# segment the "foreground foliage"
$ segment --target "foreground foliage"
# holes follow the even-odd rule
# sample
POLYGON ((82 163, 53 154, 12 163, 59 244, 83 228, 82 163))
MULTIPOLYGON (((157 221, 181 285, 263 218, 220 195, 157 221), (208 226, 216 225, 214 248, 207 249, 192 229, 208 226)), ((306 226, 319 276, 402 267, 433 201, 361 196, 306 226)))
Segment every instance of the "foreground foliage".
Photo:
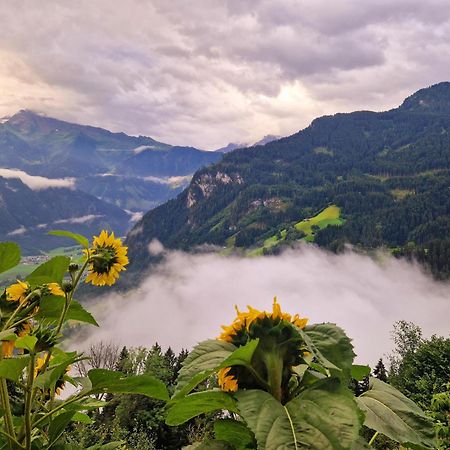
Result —
POLYGON ((435 435, 432 422, 418 406, 393 387, 376 378, 370 378, 368 390, 356 398, 348 387, 351 379, 363 380, 370 372, 370 367, 353 364, 354 354, 350 340, 342 329, 333 324, 308 324, 306 319, 284 313, 275 299, 272 313, 256 310, 250 307, 247 312, 238 312, 235 322, 226 327, 218 339, 205 341, 196 346, 186 359, 180 372, 176 390, 170 401, 166 421, 169 425, 179 425, 200 414, 215 411, 223 411, 214 425, 215 439, 198 444, 197 449, 318 449, 356 449, 369 447, 382 434, 402 445, 416 449, 436 448, 435 435), (205 383, 216 375, 220 388, 195 389, 205 383), (361 438, 363 426, 372 430, 370 443, 361 438))
MULTIPOLYGON (((166 401, 169 397, 164 383, 149 375, 124 377, 120 372, 103 369, 92 369, 83 377, 70 377, 70 367, 85 359, 83 355, 63 350, 59 345, 62 338, 61 333, 66 322, 74 321, 97 325, 94 317, 73 298, 76 288, 85 276, 86 281, 96 285, 113 284, 128 262, 125 248, 115 236, 104 231, 90 243, 84 237, 67 232, 53 232, 58 235, 72 238, 84 247, 85 254, 80 265, 63 256, 57 256, 42 264, 23 280, 6 288, 0 298, 0 402, 1 406, 0 431, 0 448, 12 450, 19 449, 62 449, 61 438, 70 422, 91 422, 88 412, 105 406, 105 402, 98 400, 93 396, 108 393, 137 393, 166 401), (75 393, 64 399, 57 397, 68 384, 74 385, 75 393)), ((0 273, 20 263, 20 250, 15 243, 0 243, 0 273)), ((70 449, 83 448, 71 444, 70 449)), ((91 449, 103 448, 102 446, 95 446, 91 449)), ((104 448, 114 448, 110 444, 104 448)))
MULTIPOLYGON (((148 351, 141 349, 130 354, 124 349, 116 363, 105 368, 91 360, 91 369, 84 362, 86 356, 60 348, 63 327, 71 320, 96 325, 94 317, 73 298, 81 280, 100 286, 113 284, 128 263, 126 248, 115 236, 104 231, 90 243, 84 237, 67 232, 55 232, 75 240, 84 247, 84 259, 77 264, 66 257, 57 256, 41 265, 24 280, 7 287, 0 298, 1 321, 0 382, 0 449, 50 449, 59 450, 131 448, 172 448, 191 441, 191 449, 267 449, 355 450, 372 447, 379 435, 415 450, 436 448, 434 423, 416 404, 396 389, 377 378, 372 378, 359 390, 350 389, 352 382, 365 380, 370 372, 370 367, 353 364, 355 356, 351 342, 342 329, 331 323, 307 324, 309 319, 283 312, 275 298, 271 312, 260 311, 249 306, 247 311, 237 311, 237 318, 217 338, 201 342, 187 356, 183 353, 177 357, 171 352, 162 355, 160 346, 148 351), (186 433, 177 434, 171 427, 196 423, 209 431, 198 433, 201 439, 186 439, 186 433), (76 392, 63 399, 59 395, 70 383, 76 392), (72 376, 74 365, 78 368, 81 376, 72 376), (150 427, 154 431, 149 435, 145 430, 150 427)), ((8 270, 20 261, 20 250, 14 243, 1 243, 0 248, 0 271, 8 270)), ((436 413, 441 420, 446 397, 433 398, 436 413)), ((384 374, 379 366, 376 373, 384 374)))

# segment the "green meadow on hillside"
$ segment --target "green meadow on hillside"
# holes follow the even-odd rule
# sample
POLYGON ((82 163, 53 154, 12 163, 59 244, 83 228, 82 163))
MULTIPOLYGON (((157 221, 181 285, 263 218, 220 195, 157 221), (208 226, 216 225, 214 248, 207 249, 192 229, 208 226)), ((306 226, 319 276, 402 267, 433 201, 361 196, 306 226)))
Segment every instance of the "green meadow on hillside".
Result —
MULTIPOLYGON (((313 242, 315 237, 315 231, 325 228, 330 225, 339 226, 345 223, 345 219, 341 218, 341 209, 335 205, 330 205, 317 214, 310 218, 297 222, 294 226, 295 230, 304 234, 298 241, 302 241, 313 242)), ((251 250, 246 254, 249 256, 258 256, 264 254, 264 251, 279 244, 284 241, 286 241, 287 234, 287 230, 285 229, 278 234, 270 237, 264 241, 263 246, 251 250)))
POLYGON ((70 257, 76 260, 80 259, 82 255, 82 250, 81 246, 71 246, 67 247, 59 247, 39 255, 31 256, 24 256, 19 264, 11 269, 4 272, 0 275, 0 285, 4 285, 9 283, 15 282, 16 279, 23 279, 36 269, 41 264, 47 260, 55 256, 61 255, 70 257))

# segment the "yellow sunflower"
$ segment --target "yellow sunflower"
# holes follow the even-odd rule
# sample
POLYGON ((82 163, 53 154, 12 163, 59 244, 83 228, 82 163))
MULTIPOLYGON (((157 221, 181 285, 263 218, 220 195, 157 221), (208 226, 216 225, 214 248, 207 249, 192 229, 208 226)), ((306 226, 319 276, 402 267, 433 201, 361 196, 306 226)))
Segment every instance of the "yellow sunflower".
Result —
MULTIPOLYGON (((45 352, 42 357, 38 357, 36 360, 34 374, 34 378, 35 378, 42 373, 42 367, 43 369, 47 356, 45 352)), ((55 394, 59 396, 61 392, 64 388, 65 384, 64 375, 57 380, 55 387, 55 394)), ((67 366, 66 370, 65 371, 66 375, 71 369, 71 366, 67 366)), ((50 356, 50 362, 53 358, 53 356, 50 356)))
POLYGON ((28 294, 31 292, 30 287, 28 283, 17 280, 17 283, 13 284, 6 289, 6 295, 7 293, 6 300, 9 301, 18 301, 21 303, 23 303, 28 294))
POLYGON ((15 342, 12 340, 10 341, 1 341, 1 347, 2 357, 7 358, 12 357, 14 350, 15 346, 15 342))
MULTIPOLYGON (((8 340, 4 341, 1 341, 1 348, 2 356, 5 357, 12 357, 14 352, 15 345, 15 341, 13 340, 8 340)), ((30 333, 31 327, 30 323, 24 322, 16 327, 15 332, 16 333, 18 337, 22 337, 30 333)))
POLYGON ((249 332, 250 326, 255 322, 267 318, 274 320, 277 319, 283 320, 292 324, 300 328, 304 328, 308 322, 308 318, 301 318, 297 313, 293 317, 288 313, 282 312, 281 307, 277 301, 276 296, 274 299, 272 312, 260 311, 250 306, 247 306, 249 312, 240 312, 236 306, 237 316, 231 325, 227 326, 222 326, 223 331, 218 338, 219 340, 223 340, 227 342, 232 342, 234 337, 236 336, 238 332, 245 329, 249 332))
POLYGON ((218 373, 218 380, 219 386, 223 391, 230 392, 236 392, 238 389, 238 383, 236 379, 233 375, 229 374, 231 367, 225 367, 227 368, 220 369, 218 373))
POLYGON ((64 291, 62 289, 58 283, 49 283, 44 286, 48 289, 48 290, 50 294, 56 296, 60 296, 64 297, 65 295, 64 291))
POLYGON ((88 274, 85 281, 87 283, 92 283, 93 285, 102 286, 106 285, 110 286, 114 284, 119 277, 119 273, 124 270, 129 261, 127 255, 127 247, 122 245, 121 239, 115 238, 114 233, 109 234, 104 229, 99 236, 93 237, 93 245, 89 252, 90 254, 90 263, 88 269, 88 274))

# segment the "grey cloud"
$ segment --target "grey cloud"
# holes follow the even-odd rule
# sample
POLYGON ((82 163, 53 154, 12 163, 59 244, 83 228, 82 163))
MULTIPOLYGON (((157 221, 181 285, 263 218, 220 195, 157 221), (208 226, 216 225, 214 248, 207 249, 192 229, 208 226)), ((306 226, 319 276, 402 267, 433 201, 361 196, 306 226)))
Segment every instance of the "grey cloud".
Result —
POLYGON ((128 0, 115 4, 105 1, 72 3, 43 1, 38 4, 26 0, 20 3, 5 2, 0 5, 0 56, 4 62, 0 72, 0 114, 10 114, 21 108, 34 108, 62 118, 135 134, 147 134, 165 142, 211 148, 217 148, 231 141, 254 141, 266 134, 290 134, 307 125, 317 115, 364 108, 383 109, 394 106, 415 89, 441 80, 450 66, 450 45, 447 41, 450 15, 446 0, 435 0, 425 3, 414 0, 400 0, 393 3, 386 0, 359 2, 355 0, 284 0, 276 1, 212 0, 205 3, 128 0))

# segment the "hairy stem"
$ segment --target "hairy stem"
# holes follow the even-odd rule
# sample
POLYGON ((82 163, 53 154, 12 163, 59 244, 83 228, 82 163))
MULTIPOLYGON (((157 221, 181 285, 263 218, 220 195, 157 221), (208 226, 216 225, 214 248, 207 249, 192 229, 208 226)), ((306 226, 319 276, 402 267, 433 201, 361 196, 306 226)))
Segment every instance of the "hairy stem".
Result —
POLYGON ((35 356, 32 352, 29 367, 29 371, 27 380, 26 391, 24 419, 25 425, 25 450, 31 450, 31 435, 32 431, 31 418, 33 398, 33 393, 32 389, 33 385, 35 368, 35 356))

